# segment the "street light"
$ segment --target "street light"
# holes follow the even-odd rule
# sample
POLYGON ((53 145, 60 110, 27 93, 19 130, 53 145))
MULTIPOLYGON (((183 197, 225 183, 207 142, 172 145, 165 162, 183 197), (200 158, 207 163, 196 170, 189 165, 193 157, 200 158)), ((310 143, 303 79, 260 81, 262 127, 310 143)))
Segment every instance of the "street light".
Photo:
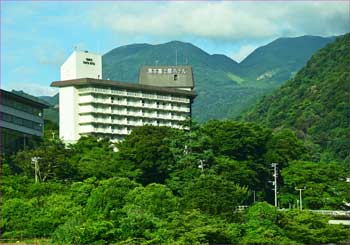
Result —
POLYGON ((295 187, 296 188, 294 189, 299 191, 299 198, 300 206, 300 210, 302 210, 302 191, 307 189, 306 188, 304 185, 304 188, 300 189, 299 189, 295 187))

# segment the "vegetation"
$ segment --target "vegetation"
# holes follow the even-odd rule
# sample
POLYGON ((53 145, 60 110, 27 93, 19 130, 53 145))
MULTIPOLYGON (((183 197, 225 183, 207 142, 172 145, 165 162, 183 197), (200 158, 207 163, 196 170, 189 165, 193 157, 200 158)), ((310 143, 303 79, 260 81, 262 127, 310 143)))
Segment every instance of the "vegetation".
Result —
POLYGON ((254 108, 245 115, 245 119, 248 121, 258 122, 265 126, 273 128, 293 128, 297 133, 298 137, 304 139, 307 143, 308 151, 313 152, 312 157, 315 162, 321 160, 327 162, 334 160, 343 161, 349 165, 350 163, 350 156, 349 152, 350 146, 349 136, 350 128, 350 105, 349 101, 350 95, 349 87, 350 79, 350 73, 348 68, 350 67, 350 35, 346 34, 319 51, 310 59, 305 67, 296 74, 296 76, 271 95, 266 97, 254 108))
POLYGON ((306 143, 298 139, 292 131, 273 131, 252 123, 228 121, 211 121, 201 126, 189 122, 190 130, 186 131, 163 127, 145 126, 137 128, 122 142, 113 145, 106 139, 87 137, 81 138, 77 144, 65 147, 54 132, 56 128, 47 129, 44 139, 38 147, 15 155, 2 164, 1 206, 3 217, 1 228, 3 239, 29 239, 61 244, 103 244, 107 243, 136 244, 174 243, 178 244, 201 243, 225 244, 230 243, 349 243, 349 227, 328 224, 329 217, 296 209, 280 211, 266 202, 272 200, 271 185, 268 181, 272 179, 270 168, 271 160, 284 161, 278 168, 281 172, 279 202, 281 207, 293 206, 298 195, 294 188, 306 184, 304 208, 335 209, 347 208, 344 204, 350 202, 349 196, 350 184, 343 179, 349 175, 349 170, 337 163, 311 162, 306 143), (240 211, 236 208, 241 205, 250 205, 248 209, 240 211), (38 171, 32 163, 32 157, 37 157, 38 171), (35 173, 40 181, 35 182, 35 173), (256 203, 253 197, 255 192, 256 203))
MULTIPOLYGON (((331 217, 312 212, 313 209, 350 210, 350 167, 349 162, 347 134, 349 130, 349 107, 346 99, 349 95, 346 85, 350 77, 348 68, 350 64, 349 35, 345 35, 317 53, 297 75, 274 94, 260 102, 255 109, 247 113, 246 119, 260 123, 212 120, 201 125, 191 122, 185 122, 186 131, 164 127, 144 126, 136 128, 121 142, 114 144, 107 139, 99 139, 91 136, 81 138, 76 144, 66 146, 58 139, 57 126, 52 123, 46 124, 45 136, 37 146, 2 160, 1 198, 2 222, 0 227, 3 239, 49 242, 59 244, 104 244, 108 243, 129 244, 233 244, 285 244, 350 243, 350 227, 327 224, 331 217), (278 163, 278 208, 268 204, 273 202, 271 163, 278 163), (298 188, 303 188, 303 211, 300 208, 298 188), (240 211, 245 206, 249 208, 240 211)), ((152 54, 152 49, 147 45, 135 45, 117 50, 115 55, 142 50, 147 47, 152 54)), ((211 57, 217 61, 226 59, 217 55, 211 57)), ((197 49, 198 55, 203 55, 201 50, 197 49)))

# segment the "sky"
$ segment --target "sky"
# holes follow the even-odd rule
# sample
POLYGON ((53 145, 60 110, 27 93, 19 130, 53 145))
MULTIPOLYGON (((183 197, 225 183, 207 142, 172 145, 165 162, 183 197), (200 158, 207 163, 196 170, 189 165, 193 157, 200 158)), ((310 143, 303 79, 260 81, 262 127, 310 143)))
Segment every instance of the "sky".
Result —
POLYGON ((280 37, 295 37, 305 35, 330 36, 340 35, 350 31, 350 13, 349 1, 233 1, 147 1, 143 0, 135 1, 23 1, 7 1, 1 0, 1 40, 0 44, 1 52, 1 76, 0 85, 2 89, 11 90, 22 90, 33 95, 54 95, 58 89, 50 87, 51 82, 59 80, 60 66, 75 48, 103 54, 119 46, 137 43, 158 44, 176 40, 192 43, 210 54, 224 54, 239 62, 259 46, 265 45, 280 37))

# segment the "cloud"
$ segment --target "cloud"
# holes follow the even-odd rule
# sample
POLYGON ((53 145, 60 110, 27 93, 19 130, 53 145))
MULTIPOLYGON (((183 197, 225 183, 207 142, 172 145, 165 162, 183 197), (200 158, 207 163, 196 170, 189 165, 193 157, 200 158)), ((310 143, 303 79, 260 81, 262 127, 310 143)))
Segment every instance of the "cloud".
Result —
POLYGON ((251 45, 242 45, 239 50, 231 55, 231 58, 236 61, 239 62, 240 62, 244 59, 257 48, 257 46, 251 45))
POLYGON ((120 35, 149 35, 162 38, 178 38, 186 36, 193 36, 204 38, 225 40, 256 39, 263 39, 284 36, 292 36, 308 34, 319 35, 334 35, 348 31, 348 2, 342 2, 229 2, 169 2, 160 4, 139 2, 135 3, 121 2, 108 5, 99 5, 94 7, 88 15, 94 28, 106 28, 120 35))

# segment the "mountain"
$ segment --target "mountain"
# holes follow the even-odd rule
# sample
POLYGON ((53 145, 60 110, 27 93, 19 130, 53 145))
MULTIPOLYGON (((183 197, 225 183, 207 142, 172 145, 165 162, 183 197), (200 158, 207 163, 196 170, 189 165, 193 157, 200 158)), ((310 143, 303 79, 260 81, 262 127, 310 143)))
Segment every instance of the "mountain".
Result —
POLYGON ((299 135, 314 144, 313 148, 318 147, 322 151, 321 160, 338 159, 350 162, 349 150, 350 146, 350 75, 350 35, 346 34, 317 52, 297 74, 272 94, 264 98, 250 111, 245 115, 244 120, 258 122, 266 126, 274 128, 293 128, 298 131, 299 135))
POLYGON ((188 64, 193 66, 196 88, 198 95, 193 106, 194 118, 199 121, 204 121, 213 118, 224 118, 234 110, 236 104, 240 109, 251 98, 261 90, 257 91, 253 88, 241 88, 238 83, 243 80, 240 76, 239 64, 228 57, 223 55, 210 55, 192 44, 176 41, 166 43, 157 45, 141 44, 134 44, 120 47, 112 50, 103 56, 103 77, 106 79, 136 83, 138 80, 138 72, 140 67, 144 65, 176 65, 176 52, 177 54, 177 64, 180 65, 188 64))
POLYGON ((194 72, 196 88, 198 95, 193 105, 193 116, 195 120, 202 122, 211 119, 232 118, 237 116, 257 102, 259 98, 272 91, 284 81, 288 79, 305 64, 314 52, 335 39, 309 36, 295 38, 280 38, 256 50, 240 63, 239 63, 224 55, 215 54, 211 55, 199 48, 189 43, 174 41, 158 45, 142 44, 133 44, 116 48, 103 55, 103 77, 107 79, 137 83, 139 68, 144 65, 176 65, 176 52, 178 65, 188 64, 192 66, 194 72))
POLYGON ((49 106, 49 104, 44 100, 43 100, 39 97, 34 96, 27 93, 21 90, 12 90, 11 93, 16 94, 25 98, 41 103, 46 105, 49 106))
POLYGON ((38 98, 50 105, 50 107, 46 109, 44 109, 44 117, 45 119, 55 123, 58 125, 59 123, 59 113, 58 109, 59 99, 59 94, 57 93, 56 95, 52 96, 39 96, 38 98))
POLYGON ((302 36, 301 37, 289 38, 280 38, 264 46, 258 48, 247 57, 240 63, 240 67, 243 71, 244 75, 257 86, 279 85, 283 82, 287 80, 303 67, 312 55, 317 51, 335 40, 335 37, 302 36))
POLYGON ((52 106, 55 106, 59 104, 59 94, 57 93, 56 95, 52 96, 39 96, 38 98, 43 101, 44 101, 52 106))

